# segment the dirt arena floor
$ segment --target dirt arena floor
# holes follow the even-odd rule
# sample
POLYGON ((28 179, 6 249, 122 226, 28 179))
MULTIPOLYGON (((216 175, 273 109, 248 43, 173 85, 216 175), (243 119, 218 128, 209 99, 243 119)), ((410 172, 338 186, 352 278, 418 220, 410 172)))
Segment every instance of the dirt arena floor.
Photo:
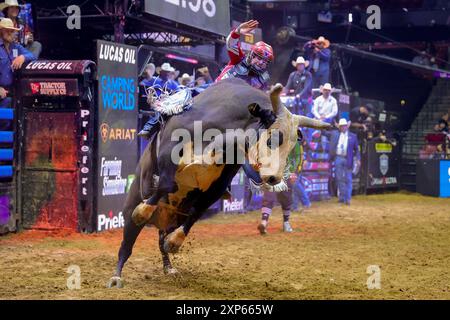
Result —
POLYGON ((0 237, 0 299, 450 299, 450 199, 439 199, 411 194, 398 193, 386 195, 357 196, 350 207, 338 204, 336 200, 314 203, 311 209, 293 214, 292 222, 296 233, 286 234, 281 231, 281 215, 279 207, 274 210, 267 236, 260 236, 256 229, 260 216, 258 212, 241 215, 220 214, 211 219, 204 220, 195 225, 180 252, 172 258, 174 265, 179 271, 178 277, 164 275, 156 239, 158 234, 154 228, 146 228, 139 238, 133 254, 123 272, 125 288, 106 289, 106 284, 113 272, 121 239, 121 230, 89 235, 35 231, 27 231, 0 237), (79 265, 81 272, 81 290, 68 290, 66 283, 68 277, 67 268, 71 265, 79 265), (381 270, 381 289, 367 289, 368 265, 378 265, 381 270))

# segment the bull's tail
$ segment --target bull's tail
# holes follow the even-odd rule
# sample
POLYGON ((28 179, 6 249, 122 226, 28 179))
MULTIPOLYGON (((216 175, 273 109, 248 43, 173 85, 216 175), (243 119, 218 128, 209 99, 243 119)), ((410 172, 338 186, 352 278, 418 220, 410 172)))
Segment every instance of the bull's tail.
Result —
POLYGON ((157 180, 155 183, 155 175, 157 178, 157 164, 158 142, 159 134, 155 134, 151 139, 141 159, 140 164, 140 182, 139 188, 142 201, 146 200, 150 195, 154 189, 157 185, 157 180), (147 181, 147 186, 143 184, 147 181), (148 164, 147 166, 144 164, 148 164))

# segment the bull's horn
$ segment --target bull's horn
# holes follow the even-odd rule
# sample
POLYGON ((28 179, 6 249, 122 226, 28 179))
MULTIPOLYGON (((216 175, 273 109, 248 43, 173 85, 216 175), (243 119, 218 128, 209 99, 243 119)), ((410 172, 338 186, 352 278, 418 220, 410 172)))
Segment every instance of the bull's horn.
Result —
POLYGON ((279 114, 283 109, 280 97, 280 94, 283 88, 282 84, 278 83, 272 87, 270 91, 270 98, 273 109, 275 114, 279 114))
POLYGON ((328 123, 318 120, 303 116, 293 114, 293 115, 298 121, 300 127, 306 127, 320 129, 330 129, 331 127, 332 126, 328 123))

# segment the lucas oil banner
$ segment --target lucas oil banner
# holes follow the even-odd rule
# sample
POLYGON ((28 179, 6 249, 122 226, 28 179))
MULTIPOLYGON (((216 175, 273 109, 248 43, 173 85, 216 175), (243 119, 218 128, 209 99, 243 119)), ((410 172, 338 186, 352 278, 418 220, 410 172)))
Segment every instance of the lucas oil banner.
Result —
POLYGON ((135 47, 103 41, 97 41, 98 80, 98 152, 97 177, 98 181, 97 194, 97 231, 101 231, 116 228, 123 227, 124 219, 122 211, 129 189, 134 178, 135 170, 138 160, 138 146, 136 137, 138 113, 137 104, 137 51, 135 47))

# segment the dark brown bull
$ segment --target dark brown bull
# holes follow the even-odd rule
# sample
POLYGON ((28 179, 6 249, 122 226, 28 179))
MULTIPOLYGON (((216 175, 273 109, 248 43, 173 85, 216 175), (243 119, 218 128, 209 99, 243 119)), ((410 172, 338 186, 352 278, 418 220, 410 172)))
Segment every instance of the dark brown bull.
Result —
MULTIPOLYGON (((193 149, 189 142, 183 144, 183 151, 177 164, 173 160, 173 150, 180 147, 180 141, 172 141, 172 135, 178 129, 186 129, 194 138, 194 121, 202 121, 203 133, 209 129, 216 129, 215 141, 222 141, 219 148, 215 148, 207 154, 213 159, 220 153, 225 158, 232 150, 234 155, 243 150, 245 157, 255 165, 263 181, 272 184, 280 182, 283 176, 288 154, 297 142, 298 126, 321 128, 329 128, 328 124, 301 116, 293 115, 282 105, 279 96, 283 86, 278 85, 273 88, 269 95, 248 85, 244 81, 237 79, 227 79, 216 84, 194 98, 193 108, 179 115, 172 116, 161 130, 158 156, 155 138, 149 145, 142 156, 136 171, 136 178, 131 187, 123 210, 125 223, 122 243, 119 252, 119 258, 115 274, 107 285, 122 287, 121 274, 124 265, 131 254, 133 246, 141 230, 146 224, 155 225, 159 230, 159 245, 162 256, 164 273, 176 273, 167 254, 177 252, 191 228, 206 209, 220 198, 241 166, 242 162, 226 164, 216 161, 205 163, 196 159, 196 153, 185 152, 193 149), (270 129, 249 140, 243 145, 235 141, 236 136, 229 136, 229 129, 256 130, 261 128, 270 129), (271 129, 277 129, 280 133, 279 145, 274 148, 269 145, 271 129), (154 175, 159 176, 159 183, 155 186, 154 175), (274 153, 278 157, 274 168, 274 153), (261 149, 266 149, 264 154, 261 149)), ((204 148, 211 142, 202 142, 204 148)))

